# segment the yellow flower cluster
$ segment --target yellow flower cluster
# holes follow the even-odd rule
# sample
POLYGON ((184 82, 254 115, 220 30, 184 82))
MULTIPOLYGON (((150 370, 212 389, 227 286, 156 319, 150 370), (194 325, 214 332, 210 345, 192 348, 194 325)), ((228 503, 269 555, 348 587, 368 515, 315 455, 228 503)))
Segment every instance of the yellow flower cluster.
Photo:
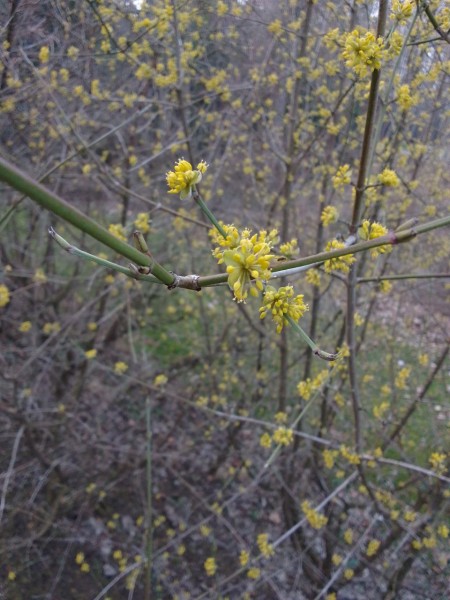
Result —
MULTIPOLYGON (((387 235, 388 231, 386 227, 376 222, 371 223, 367 220, 364 220, 359 230, 359 235, 362 240, 370 240, 387 235)), ((392 248, 390 244, 371 249, 371 254, 372 258, 376 258, 380 254, 391 252, 392 248)))
MULTIPOLYGON (((324 268, 327 273, 330 273, 334 270, 339 270, 344 273, 348 273, 350 269, 350 265, 356 261, 355 257, 351 254, 343 256, 329 259, 324 262, 324 268)), ((326 246, 325 251, 330 251, 338 249, 342 249, 346 247, 344 242, 341 242, 337 240, 333 240, 328 242, 326 246)))
POLYGON ((108 228, 108 231, 115 237, 120 240, 125 242, 126 240, 126 236, 124 228, 121 224, 110 224, 108 228))
POLYGON ((274 550, 272 546, 268 541, 268 534, 262 533, 257 536, 257 545, 261 553, 265 558, 269 558, 270 557, 274 554, 274 550))
POLYGON ((348 164, 344 164, 337 169, 336 175, 332 177, 332 181, 334 189, 338 189, 351 182, 351 174, 352 172, 348 164))
POLYGON ((338 454, 338 451, 334 450, 324 449, 322 453, 323 461, 324 459, 324 464, 327 469, 332 469, 335 463, 335 459, 338 454))
POLYGON ((408 18, 411 17, 415 4, 414 0, 393 0, 391 8, 391 13, 390 18, 397 21, 401 24, 405 23, 408 18))
POLYGON ((125 373, 128 369, 128 365, 124 362, 123 361, 119 361, 115 363, 114 369, 114 373, 121 375, 125 373))
POLYGON ((308 306, 303 301, 303 295, 298 295, 294 298, 294 291, 292 286, 287 286, 281 287, 277 290, 271 286, 267 286, 263 299, 263 305, 260 309, 260 318, 264 319, 269 312, 272 316, 273 321, 277 324, 277 333, 281 332, 284 325, 288 324, 288 317, 296 322, 303 316, 304 312, 308 310, 308 306))
POLYGON ((380 69, 381 65, 383 42, 382 38, 376 38, 372 32, 366 31, 362 36, 362 32, 356 29, 345 36, 345 46, 342 55, 346 62, 346 65, 354 70, 356 74, 362 77, 369 71, 380 69))
POLYGON ((285 257, 289 259, 292 259, 296 257, 299 253, 298 243, 296 239, 292 239, 291 241, 280 245, 280 253, 285 257))
POLYGON ((328 376, 328 369, 323 369, 325 370, 320 371, 314 379, 307 378, 306 380, 300 382, 297 386, 297 390, 299 394, 304 400, 308 401, 314 391, 321 388, 321 387, 328 376))
POLYGON ((406 111, 413 106, 414 100, 410 92, 410 88, 408 84, 404 84, 399 87, 397 91, 397 102, 400 107, 402 111, 406 111))
POLYGON ((406 382, 411 372, 411 368, 409 367, 403 367, 398 373, 395 379, 395 385, 397 389, 406 389, 406 382))
POLYGON ((385 414, 389 409, 390 405, 388 401, 384 401, 379 404, 373 407, 373 415, 374 415, 376 419, 380 420, 384 418, 385 414))
POLYGON ((4 284, 0 284, 0 308, 2 308, 8 304, 10 300, 10 298, 9 289, 4 284))
POLYGON ((318 530, 325 526, 328 521, 327 517, 319 513, 313 508, 311 506, 309 501, 306 500, 301 503, 301 508, 306 517, 307 520, 311 527, 318 530))
POLYGON ((429 458, 429 462, 432 468, 436 473, 440 474, 444 474, 446 470, 445 462, 447 457, 444 453, 433 452, 429 458))
POLYGON ((273 436, 273 441, 278 444, 282 445, 287 446, 292 443, 293 439, 293 434, 292 430, 285 427, 279 427, 274 431, 273 436))
POLYGON ((207 575, 210 576, 214 576, 217 570, 217 565, 215 559, 212 557, 210 557, 205 560, 204 565, 205 570, 207 575))
POLYGON ((347 460, 350 464, 356 465, 360 464, 360 459, 358 455, 350 451, 345 445, 341 445, 340 449, 340 453, 343 458, 347 460))
POLYGON ((378 540, 374 539, 369 542, 366 552, 366 555, 369 557, 374 556, 378 551, 381 544, 382 543, 378 540))
POLYGON ((378 181, 383 185, 391 187, 396 187, 399 185, 400 181, 395 171, 387 168, 385 168, 382 173, 378 174, 378 181))
POLYGON ((250 230, 244 230, 238 246, 233 249, 225 250, 218 262, 223 262, 227 265, 228 282, 234 293, 235 299, 239 302, 243 302, 247 298, 249 291, 252 296, 257 296, 259 291, 263 291, 263 281, 269 279, 271 274, 270 266, 270 262, 274 255, 270 253, 272 245, 270 241, 266 241, 266 232, 261 232, 250 237, 250 230))
POLYGON ((326 227, 335 222, 336 222, 339 216, 339 212, 338 211, 334 206, 328 205, 323 210, 320 217, 322 224, 326 227))
POLYGON ((146 212, 141 212, 143 213, 138 213, 138 214, 134 222, 135 227, 141 232, 145 234, 149 233, 150 229, 149 220, 149 214, 146 212))
POLYGON ((198 164, 195 170, 189 162, 181 158, 176 163, 173 171, 169 171, 166 175, 166 179, 169 189, 169 193, 180 195, 180 199, 185 199, 191 195, 193 186, 199 183, 202 179, 202 175, 206 172, 208 166, 203 160, 198 164))

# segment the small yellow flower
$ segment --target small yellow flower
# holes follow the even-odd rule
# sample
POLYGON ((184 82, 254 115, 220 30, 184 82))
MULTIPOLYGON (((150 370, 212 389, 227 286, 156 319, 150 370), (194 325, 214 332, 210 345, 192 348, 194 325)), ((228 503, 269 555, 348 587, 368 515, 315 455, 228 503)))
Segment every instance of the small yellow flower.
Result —
POLYGON ((48 62, 50 53, 49 48, 46 46, 42 46, 40 49, 39 54, 39 58, 40 62, 44 64, 48 62))
POLYGON ((244 567, 248 564, 249 560, 249 552, 245 550, 240 551, 239 560, 241 566, 244 567))
POLYGON ((217 565, 214 557, 210 557, 205 560, 204 565, 205 570, 207 575, 210 576, 214 576, 217 570, 217 565))
POLYGON ((268 534, 262 533, 257 536, 257 545, 261 553, 265 558, 269 558, 270 557, 274 554, 274 550, 272 546, 268 541, 268 534))
POLYGON ((344 571, 344 577, 348 580, 352 579, 354 575, 354 570, 349 568, 344 571))
POLYGON ((124 362, 122 361, 118 361, 117 363, 116 361, 114 368, 114 372, 119 375, 121 375, 125 373, 128 369, 128 365, 124 362))
POLYGON ((393 0, 391 8, 391 13, 390 18, 393 20, 397 20, 400 24, 404 24, 409 17, 411 17, 415 4, 414 0, 393 0))
POLYGON ((61 325, 57 322, 48 322, 44 324, 43 328, 43 332, 45 335, 49 335, 54 333, 58 333, 61 329, 61 325))
POLYGON ((88 360, 94 359, 97 355, 97 350, 95 349, 92 349, 85 351, 85 358, 88 360))
POLYGON ((2 308, 8 304, 10 300, 10 296, 9 289, 4 284, 0 284, 0 308, 2 308))
POLYGON ((337 169, 336 175, 332 177, 332 181, 334 189, 338 189, 343 187, 351 182, 351 176, 352 172, 348 164, 344 164, 337 169))
POLYGON ((334 206, 328 205, 323 210, 321 214, 321 221, 325 228, 331 224, 336 222, 339 216, 339 212, 338 211, 334 206))
POLYGON ((7 575, 9 581, 14 581, 16 578, 16 573, 13 571, 11 569, 8 573, 8 577, 7 575))
POLYGON ((429 458, 429 462, 432 468, 436 473, 440 474, 444 474, 446 470, 446 466, 445 463, 447 456, 443 453, 433 452, 429 458))
POLYGON ((75 558, 75 560, 76 564, 81 565, 84 561, 85 556, 83 552, 78 552, 75 558))
POLYGON ((126 241, 126 236, 125 231, 122 225, 120 224, 110 224, 108 228, 108 231, 118 239, 122 241, 126 241))
POLYGON ((349 545, 351 545, 353 543, 354 535, 353 537, 353 532, 351 529, 347 529, 344 533, 344 541, 349 545))
POLYGON ((270 448, 272 444, 272 439, 269 433, 265 432, 267 433, 262 434, 260 438, 260 445, 265 448, 270 448))
POLYGON ((25 321, 20 324, 19 329, 20 332, 25 333, 29 331, 32 327, 32 323, 29 321, 25 321))
POLYGON ((47 277, 43 269, 42 268, 38 268, 35 272, 33 278, 34 283, 42 284, 47 282, 47 277))
POLYGON ((87 562, 83 562, 80 567, 81 572, 85 573, 89 573, 90 571, 90 567, 88 563, 87 562))
POLYGON ((150 227, 149 223, 150 219, 149 214, 145 212, 141 212, 143 213, 138 213, 138 214, 134 222, 135 227, 141 232, 144 234, 146 234, 150 232, 150 227))
POLYGON ((315 529, 320 529, 326 525, 328 521, 327 517, 319 513, 313 508, 311 506, 309 501, 306 500, 301 503, 301 508, 307 520, 311 527, 315 529))
POLYGON ((208 165, 203 161, 200 162, 195 170, 189 162, 181 158, 176 163, 173 171, 169 171, 166 175, 166 179, 169 189, 169 193, 180 195, 180 199, 184 199, 190 196, 192 192, 192 188, 201 181, 202 175, 206 172, 208 165))
POLYGON ((366 555, 369 557, 373 556, 377 553, 381 544, 382 543, 378 540, 374 540, 376 539, 370 541, 367 548, 366 555))
POLYGON ((87 325, 87 330, 93 332, 97 330, 97 324, 94 322, 89 322, 87 325))
MULTIPOLYGON (((368 220, 364 220, 361 225, 359 229, 359 235, 362 240, 370 240, 385 236, 388 234, 387 228, 380 224, 376 222, 370 223, 368 220)), ((380 254, 386 253, 391 251, 392 247, 388 245, 384 245, 379 247, 371 249, 371 254, 372 258, 376 258, 380 254)))
POLYGON ((160 387, 164 385, 168 382, 168 379, 166 375, 162 374, 156 376, 153 382, 153 385, 157 387, 160 387))
POLYGON ((255 580, 259 578, 261 573, 259 568, 253 567, 247 571, 247 577, 255 580))

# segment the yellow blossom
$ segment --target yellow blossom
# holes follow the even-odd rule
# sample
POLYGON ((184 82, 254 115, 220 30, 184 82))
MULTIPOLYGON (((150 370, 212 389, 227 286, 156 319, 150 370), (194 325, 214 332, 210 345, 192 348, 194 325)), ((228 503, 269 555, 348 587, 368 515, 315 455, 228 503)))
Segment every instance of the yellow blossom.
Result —
POLYGON ((0 308, 2 308, 8 304, 10 300, 10 296, 9 289, 4 284, 0 284, 0 308))
POLYGON ((350 545, 354 542, 353 541, 354 538, 352 529, 348 528, 344 533, 344 541, 349 545, 350 545))
POLYGON ((119 375, 120 375, 124 374, 127 370, 128 369, 128 365, 124 362, 122 361, 118 361, 117 363, 116 361, 114 368, 114 372, 119 375))
POLYGON ((267 286, 263 299, 263 306, 259 309, 260 313, 260 318, 264 319, 268 313, 272 315, 272 319, 277 325, 276 330, 279 334, 285 325, 289 323, 289 318, 296 322, 303 316, 304 312, 308 310, 308 306, 303 301, 303 295, 298 295, 294 298, 294 291, 292 286, 280 287, 278 290, 271 286, 267 286))
POLYGON ((345 445, 341 445, 340 449, 340 453, 343 458, 347 460, 350 464, 356 465, 360 464, 360 459, 358 455, 354 453, 351 452, 345 445))
POLYGON ((86 360, 90 360, 96 357, 97 355, 97 350, 95 349, 91 349, 84 352, 86 360))
POLYGON ((325 466, 328 469, 332 469, 334 465, 336 456, 338 455, 338 451, 334 450, 324 449, 322 453, 323 458, 325 466))
POLYGON ((262 533, 257 536, 257 545, 262 555, 266 558, 268 558, 274 554, 274 550, 272 546, 268 541, 268 534, 262 533))
POLYGON ((354 570, 349 568, 344 571, 344 577, 348 580, 352 579, 354 575, 354 570))
POLYGON ((366 31, 363 36, 359 30, 356 29, 346 35, 344 42, 345 46, 342 55, 346 62, 346 65, 354 70, 357 75, 364 76, 368 71, 372 71, 381 67, 381 62, 383 43, 383 38, 376 38, 372 32, 366 31))
POLYGON ((262 434, 260 438, 260 445, 265 448, 270 448, 270 447, 272 444, 272 439, 269 433, 265 432, 267 433, 262 434))
POLYGON ((308 401, 310 398, 313 390, 312 389, 312 383, 310 378, 308 378, 304 381, 301 381, 297 386, 297 390, 299 394, 304 400, 308 401))
POLYGON ((395 386, 399 389, 405 389, 406 387, 406 382, 409 376, 411 371, 411 367, 404 367, 398 372, 396 377, 395 380, 395 386))
POLYGON ((287 421, 287 415, 285 412, 281 411, 276 413, 274 418, 277 423, 286 423, 287 421))
POLYGON ((70 46, 67 51, 67 55, 70 59, 74 60, 78 57, 79 51, 79 49, 73 46, 70 46))
POLYGON ((286 446, 292 443, 293 439, 293 434, 292 430, 284 427, 279 427, 274 431, 273 436, 273 441, 278 444, 286 446))
POLYGON ((324 226, 325 227, 327 227, 331 224, 336 222, 339 216, 339 212, 338 211, 334 206, 328 205, 322 210, 321 217, 320 216, 321 221, 324 226))
POLYGON ((87 562, 83 562, 80 567, 81 572, 85 573, 89 573, 90 571, 90 567, 88 563, 87 562))
POLYGON ((108 230, 113 236, 122 241, 126 241, 126 236, 125 231, 122 225, 120 224, 110 224, 108 228, 108 230))
POLYGON ((179 194, 181 199, 185 199, 191 195, 193 186, 197 184, 201 181, 203 173, 207 170, 208 165, 203 161, 200 162, 195 170, 189 162, 181 158, 180 158, 175 165, 173 171, 169 171, 166 175, 166 179, 169 189, 169 193, 175 194, 179 194))
POLYGON ((42 284, 47 282, 47 277, 43 269, 41 268, 37 268, 33 276, 33 280, 35 283, 42 284))
POLYGON ((166 375, 162 374, 158 375, 157 375, 154 380, 153 383, 154 386, 159 387, 165 385, 168 381, 168 379, 166 375))
POLYGON ((444 474, 446 470, 445 462, 446 460, 446 455, 443 453, 433 452, 429 458, 429 462, 432 468, 436 473, 440 474, 444 474))
POLYGON ((78 552, 75 558, 75 560, 76 564, 81 565, 84 561, 85 556, 83 552, 78 552))
POLYGON ((138 214, 134 222, 135 227, 141 232, 145 234, 149 233, 150 230, 149 219, 150 221, 149 214, 145 212, 141 212, 143 213, 138 213, 138 214))
POLYGON ((400 181, 397 175, 393 169, 385 168, 382 173, 378 174, 378 181, 383 185, 391 187, 396 187, 399 185, 400 181))
POLYGON ((223 251, 223 261, 227 265, 228 283, 234 293, 235 299, 239 302, 245 301, 249 293, 254 296, 258 295, 258 291, 262 291, 263 287, 263 281, 270 279, 270 262, 273 257, 271 253, 271 245, 265 241, 265 235, 260 234, 256 234, 250 237, 250 230, 244 230, 239 244, 235 249, 223 251))
POLYGON ((32 323, 29 321, 25 321, 21 323, 19 327, 19 331, 25 333, 29 331, 32 327, 32 323))
MULTIPOLYGON (((356 259, 352 254, 348 254, 343 256, 332 258, 325 260, 324 264, 325 272, 330 273, 334 270, 339 270, 344 273, 348 273, 350 269, 350 265, 354 263, 356 259)), ((337 240, 333 240, 328 242, 325 249, 326 252, 334 250, 346 248, 345 243, 337 240)))
POLYGON ((9 581, 15 581, 16 577, 16 573, 13 571, 11 569, 8 573, 7 577, 9 581))
POLYGON ((369 542, 366 552, 366 555, 369 557, 373 556, 377 553, 381 543, 379 540, 374 539, 369 542))
POLYGON ((339 566, 341 564, 343 560, 342 556, 336 553, 335 552, 332 556, 332 561, 335 566, 339 566))
POLYGON ((212 576, 216 573, 217 567, 215 559, 216 558, 210 557, 205 560, 204 565, 205 570, 208 576, 212 576))
MULTIPOLYGON (((364 220, 361 225, 358 232, 362 240, 370 240, 385 236, 388 234, 387 228, 380 224, 376 222, 371 223, 367 220, 364 220)), ((371 249, 371 254, 372 258, 376 258, 380 254, 386 253, 391 251, 392 247, 388 245, 384 245, 379 247, 371 249)))
POLYGON ((438 526, 437 531, 437 532, 441 537, 445 539, 448 538, 449 534, 449 527, 446 526, 448 525, 442 524, 438 526))
POLYGON ((258 579, 260 576, 260 569, 255 567, 253 567, 247 571, 247 577, 251 579, 258 579))
POLYGON ((338 189, 350 183, 351 181, 351 170, 349 164, 344 164, 337 169, 336 175, 332 177, 332 181, 334 189, 338 189))
POLYGON ((299 252, 298 243, 296 239, 292 239, 291 241, 280 245, 280 253, 285 257, 289 259, 292 259, 298 256, 299 252))
POLYGON ((50 53, 48 46, 42 46, 40 49, 39 54, 39 58, 40 62, 44 64, 48 62, 50 53))
POLYGON ((315 287, 320 287, 321 280, 321 276, 319 271, 315 268, 314 268, 307 270, 306 277, 306 281, 310 284, 315 287))
POLYGON ((393 0, 391 8, 391 13, 390 18, 393 20, 397 20, 400 24, 404 24, 406 21, 412 14, 415 4, 414 0, 393 0))
POLYGON ((249 552, 245 550, 240 551, 239 560, 241 566, 244 567, 248 564, 249 560, 249 552))
POLYGON ((313 508, 311 506, 309 501, 306 500, 301 503, 301 508, 307 520, 311 527, 315 529, 320 529, 326 525, 328 521, 327 517, 319 513, 313 508))
POLYGON ((42 330, 45 335, 49 335, 53 333, 58 333, 61 329, 61 325, 57 322, 49 322, 45 323, 42 330))

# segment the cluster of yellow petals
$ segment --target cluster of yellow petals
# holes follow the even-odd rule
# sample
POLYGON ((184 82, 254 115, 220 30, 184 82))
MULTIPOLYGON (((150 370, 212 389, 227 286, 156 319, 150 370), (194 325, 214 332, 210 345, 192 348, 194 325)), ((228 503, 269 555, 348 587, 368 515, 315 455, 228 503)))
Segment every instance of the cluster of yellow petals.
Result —
POLYGON ((297 322, 309 308, 303 301, 304 296, 300 294, 294 297, 294 291, 292 286, 287 286, 281 287, 277 290, 271 286, 267 286, 263 301, 263 305, 260 309, 260 318, 264 319, 268 313, 271 314, 273 320, 277 326, 277 333, 280 333, 285 325, 289 322, 288 317, 297 322))
POLYGON ((192 191, 192 187, 200 182, 202 178, 202 174, 206 172, 208 165, 203 161, 200 162, 194 170, 192 164, 182 158, 176 162, 173 171, 169 171, 166 175, 166 179, 169 189, 169 193, 175 194, 179 194, 181 199, 188 197, 192 191))
MULTIPOLYGON (((334 270, 339 270, 345 273, 348 273, 350 269, 350 265, 354 263, 356 259, 352 254, 342 256, 329 259, 324 262, 324 269, 328 274, 334 270)), ((346 247, 345 243, 337 240, 331 240, 326 246, 325 251, 330 251, 338 249, 343 249, 346 247)))
MULTIPOLYGON (((363 240, 370 240, 385 236, 388 232, 387 228, 379 223, 375 222, 371 223, 369 220, 364 220, 361 225, 359 232, 360 238, 363 240)), ((384 245, 371 250, 371 255, 373 259, 380 254, 391 252, 392 248, 390 245, 384 245)))
POLYGON ((382 56, 383 42, 382 38, 377 39, 372 32, 367 31, 363 34, 357 28, 345 36, 345 46, 342 55, 346 62, 346 65, 354 70, 359 76, 363 76, 370 70, 380 69, 382 56))

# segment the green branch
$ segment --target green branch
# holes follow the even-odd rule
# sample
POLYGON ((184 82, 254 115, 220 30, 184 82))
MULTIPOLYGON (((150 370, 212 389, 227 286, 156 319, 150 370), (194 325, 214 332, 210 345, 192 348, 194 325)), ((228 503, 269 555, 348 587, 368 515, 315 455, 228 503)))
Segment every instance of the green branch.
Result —
POLYGON ((117 238, 89 217, 46 188, 0 157, 0 180, 6 183, 14 189, 27 196, 40 205, 113 250, 128 259, 140 266, 151 267, 153 275, 166 285, 171 285, 174 280, 174 276, 152 259, 117 238))

